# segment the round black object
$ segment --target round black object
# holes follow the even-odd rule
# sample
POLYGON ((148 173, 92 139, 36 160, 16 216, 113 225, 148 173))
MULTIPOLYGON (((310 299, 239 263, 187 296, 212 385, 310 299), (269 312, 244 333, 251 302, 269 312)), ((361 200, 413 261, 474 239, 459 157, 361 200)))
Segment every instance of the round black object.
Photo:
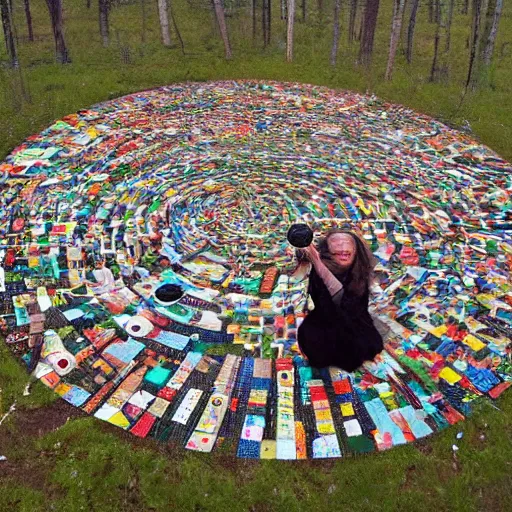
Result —
POLYGON ((287 234, 287 238, 291 245, 298 248, 304 248, 308 246, 312 243, 313 239, 313 232, 309 226, 305 224, 294 224, 290 226, 287 234))
POLYGON ((170 304, 180 300, 184 293, 183 290, 180 286, 173 284, 164 284, 155 290, 154 294, 156 299, 160 302, 164 304, 170 304))

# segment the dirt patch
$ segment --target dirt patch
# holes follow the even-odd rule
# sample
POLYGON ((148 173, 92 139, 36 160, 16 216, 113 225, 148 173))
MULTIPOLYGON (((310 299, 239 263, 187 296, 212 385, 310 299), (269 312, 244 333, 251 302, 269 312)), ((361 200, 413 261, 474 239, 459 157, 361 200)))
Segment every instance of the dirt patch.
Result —
MULTIPOLYGON (((41 437, 59 428, 67 422, 69 418, 84 416, 85 413, 60 400, 50 405, 36 409, 19 409, 12 413, 11 420, 15 424, 8 428, 5 424, 0 427, 0 455, 5 455, 9 447, 30 445, 33 439, 41 437)), ((4 481, 13 481, 21 483, 25 486, 40 490, 47 489, 46 482, 47 469, 44 462, 39 460, 42 454, 36 452, 33 457, 28 459, 10 460, 0 461, 0 484, 4 481)))
POLYGON ((69 419, 87 416, 86 413, 62 400, 58 400, 50 405, 35 409, 24 409, 18 410, 14 413, 14 417, 17 434, 23 437, 38 438, 63 426, 69 419))

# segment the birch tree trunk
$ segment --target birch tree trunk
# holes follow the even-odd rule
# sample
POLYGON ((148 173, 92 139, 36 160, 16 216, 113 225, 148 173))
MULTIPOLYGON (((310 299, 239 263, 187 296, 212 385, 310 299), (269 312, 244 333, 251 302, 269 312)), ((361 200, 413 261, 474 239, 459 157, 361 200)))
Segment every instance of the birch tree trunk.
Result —
POLYGON ((272 11, 271 7, 272 3, 271 0, 266 0, 267 4, 267 25, 268 23, 267 30, 267 45, 270 45, 271 39, 271 31, 272 11))
POLYGON ((30 42, 34 41, 33 29, 31 12, 30 7, 30 0, 24 0, 24 7, 27 24, 28 34, 28 38, 30 42))
POLYGON ((169 24, 168 9, 167 0, 157 0, 158 6, 159 18, 161 30, 162 41, 163 45, 167 47, 171 46, 171 42, 169 28, 169 24))
POLYGON ((447 30, 447 34, 445 50, 447 52, 449 52, 451 45, 451 29, 453 20, 454 8, 455 0, 449 0, 448 12, 447 25, 448 23, 447 30))
POLYGON ((499 23, 501 17, 503 5, 503 0, 489 0, 480 46, 479 56, 478 83, 477 85, 481 87, 489 87, 492 81, 491 72, 491 65, 499 23))
POLYGON ((348 39, 349 43, 353 42, 356 36, 355 31, 355 25, 357 14, 358 0, 350 0, 349 25, 348 23, 348 39))
POLYGON ((15 43, 13 21, 11 8, 9 0, 0 0, 0 13, 2 21, 5 42, 8 56, 11 67, 18 68, 19 64, 16 45, 15 43))
POLYGON ((293 37, 294 27, 295 5, 295 0, 288 0, 288 8, 287 31, 287 49, 286 58, 287 62, 292 62, 293 58, 293 37))
POLYGON ((487 10, 488 0, 473 0, 472 11, 472 32, 470 50, 470 58, 468 70, 468 74, 465 87, 473 90, 477 88, 478 84, 479 52, 482 36, 482 21, 484 14, 487 10))
POLYGON ((403 17, 405 4, 405 0, 394 0, 394 9, 391 33, 388 60, 385 76, 385 80, 391 80, 392 77, 396 53, 400 37, 403 17))
POLYGON ((413 0, 409 22, 407 37, 406 57, 408 64, 411 64, 412 60, 413 47, 414 33, 416 21, 417 14, 420 2, 420 0, 413 0))
POLYGON ((447 41, 449 38, 449 22, 449 9, 448 0, 435 0, 435 19, 437 20, 434 47, 434 56, 431 69, 430 77, 430 81, 435 82, 446 81, 448 77, 448 60, 447 41))
POLYGON ((339 42, 340 32, 340 25, 339 21, 341 9, 341 0, 335 0, 334 13, 333 36, 333 41, 331 50, 330 63, 332 66, 336 66, 337 55, 339 42))
POLYGON ((63 27, 62 4, 62 0, 45 0, 49 10, 53 33, 55 41, 57 62, 63 64, 71 62, 64 38, 63 27))
POLYGON ((214 8, 215 14, 225 49, 225 58, 228 60, 232 58, 232 53, 229 40, 225 18, 224 9, 221 0, 212 0, 214 8))
POLYGON ((271 0, 262 0, 262 20, 263 38, 263 42, 265 48, 270 44, 271 16, 271 0))
POLYGON ((490 66, 492 60, 498 28, 502 13, 503 7, 503 0, 490 0, 490 2, 487 14, 487 22, 483 40, 484 47, 482 54, 482 62, 484 66, 490 66))
POLYGON ((374 38, 376 27, 379 8, 379 0, 366 0, 366 3, 364 15, 364 19, 362 25, 362 30, 360 46, 360 52, 359 59, 360 63, 367 67, 370 65, 373 51, 374 38))
POLYGON ((99 12, 99 25, 100 35, 102 39, 102 43, 103 47, 107 47, 109 44, 109 8, 110 10, 109 0, 99 0, 98 4, 99 12))

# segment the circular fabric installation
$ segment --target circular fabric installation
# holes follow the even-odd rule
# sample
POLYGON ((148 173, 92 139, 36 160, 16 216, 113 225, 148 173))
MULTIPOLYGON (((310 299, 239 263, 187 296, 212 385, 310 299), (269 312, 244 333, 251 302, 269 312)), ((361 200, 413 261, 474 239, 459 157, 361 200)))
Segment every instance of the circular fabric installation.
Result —
MULTIPOLYGON (((8 346, 42 382, 76 407, 140 436, 179 443, 192 450, 209 451, 220 446, 239 457, 293 459, 332 457, 384 449, 425 437, 465 418, 476 398, 496 399, 511 383, 512 282, 511 166, 487 148, 433 120, 377 98, 304 85, 231 81, 175 85, 127 96, 67 116, 26 141, 1 164, 1 328, 8 346), (296 336, 307 302, 307 276, 298 271, 294 248, 286 238, 291 224, 308 224, 317 237, 333 226, 353 229, 364 237, 379 261, 371 313, 385 340, 385 351, 351 375, 337 368, 314 369, 297 353, 296 336)), ((308 245, 307 230, 301 230, 298 245, 308 245)))

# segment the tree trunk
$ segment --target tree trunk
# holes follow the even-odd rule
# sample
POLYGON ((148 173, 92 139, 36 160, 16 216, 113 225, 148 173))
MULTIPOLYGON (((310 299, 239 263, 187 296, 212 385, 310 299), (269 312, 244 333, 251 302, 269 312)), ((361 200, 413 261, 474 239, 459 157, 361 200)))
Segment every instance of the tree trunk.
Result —
POLYGON ((394 10, 391 33, 388 60, 385 76, 385 80, 391 80, 392 77, 395 59, 401 32, 402 23, 405 4, 405 0, 394 0, 394 10))
POLYGON ((267 28, 266 13, 267 15, 266 8, 266 0, 261 0, 261 21, 263 40, 263 47, 266 47, 266 42, 267 38, 266 33, 267 28))
POLYGON ((30 42, 33 42, 34 40, 32 21, 30 6, 30 0, 24 0, 24 7, 27 24, 28 32, 28 38, 30 42))
POLYGON ((171 41, 170 37, 169 26, 168 9, 167 0, 158 0, 158 8, 159 16, 161 31, 162 41, 163 45, 167 47, 171 46, 171 41))
POLYGON ((435 0, 428 0, 428 13, 429 23, 434 23, 435 15, 435 0))
POLYGON ((287 62, 292 62, 293 58, 293 37, 294 27, 295 5, 295 0, 288 0, 288 8, 287 31, 287 49, 286 58, 287 62))
POLYGON ((502 13, 503 7, 503 0, 491 0, 489 6, 487 14, 486 27, 483 40, 484 45, 482 55, 482 62, 484 66, 490 66, 492 60, 498 28, 502 13))
POLYGON ((168 11, 170 15, 174 29, 180 45, 181 49, 183 55, 185 55, 185 51, 184 42, 181 35, 180 31, 178 27, 173 13, 172 2, 173 1, 169 0, 168 5, 168 11))
POLYGON ((361 64, 368 67, 371 63, 373 50, 374 38, 376 27, 379 8, 379 0, 367 0, 366 3, 362 28, 359 60, 361 64))
POLYGON ((228 36, 227 28, 225 18, 223 5, 221 0, 212 0, 214 8, 215 14, 225 49, 225 58, 229 60, 232 58, 232 53, 228 36))
POLYGON ((482 36, 482 22, 483 16, 487 9, 488 0, 473 0, 472 13, 472 32, 470 50, 470 58, 467 78, 465 87, 475 90, 478 85, 479 52, 482 36))
POLYGON ((266 0, 267 4, 267 45, 270 45, 271 39, 271 25, 272 15, 271 4, 271 0, 266 0))
POLYGON ((4 33, 4 37, 9 60, 12 67, 17 68, 19 64, 14 36, 13 21, 12 16, 11 7, 8 0, 0 0, 0 12, 2 20, 2 24, 4 33))
POLYGON ((447 36, 446 41, 445 52, 449 52, 451 45, 451 29, 453 20, 454 8, 455 0, 449 0, 448 14, 447 25, 448 23, 447 30, 447 36))
POLYGON ((109 44, 109 16, 110 4, 109 0, 99 0, 98 4, 99 10, 99 25, 100 35, 102 39, 102 43, 103 47, 107 47, 109 44))
POLYGON ((448 47, 447 42, 449 38, 449 9, 448 0, 435 0, 435 19, 437 20, 434 44, 434 54, 430 76, 430 81, 435 82, 446 81, 448 77, 448 47))
POLYGON ((280 0, 280 18, 281 20, 285 20, 286 18, 286 0, 280 0))
POLYGON ((469 0, 463 0, 462 8, 461 10, 461 14, 466 15, 468 15, 469 11, 469 0))
POLYGON ((417 14, 420 2, 420 0, 413 0, 410 17, 407 38, 406 60, 410 65, 412 61, 413 45, 414 33, 416 21, 417 14))
POLYGON ((71 62, 65 42, 63 31, 62 2, 62 0, 46 0, 49 11, 56 48, 56 56, 57 62, 63 64, 71 62))
POLYGON ((302 0, 302 6, 301 4, 302 10, 302 22, 304 23, 306 20, 306 0, 302 0))
POLYGON ((87 0, 86 3, 86 8, 89 9, 90 9, 91 5, 91 0, 87 0))
POLYGON ((357 14, 358 0, 350 0, 349 24, 348 27, 348 39, 349 43, 352 43, 356 37, 355 30, 355 25, 357 14))
POLYGON ((339 21, 341 8, 341 0, 335 0, 334 13, 333 37, 333 41, 331 50, 330 63, 332 66, 336 66, 337 55, 339 42, 340 32, 340 25, 339 21))
MULTIPOLYGON (((482 20, 483 27, 481 40, 480 40, 478 56, 478 68, 476 72, 477 80, 475 86, 484 87, 489 87, 491 84, 491 65, 497 33, 499 23, 501 16, 503 5, 503 0, 489 0, 485 19, 482 20)), ((483 18, 483 10, 482 15, 483 18)))

